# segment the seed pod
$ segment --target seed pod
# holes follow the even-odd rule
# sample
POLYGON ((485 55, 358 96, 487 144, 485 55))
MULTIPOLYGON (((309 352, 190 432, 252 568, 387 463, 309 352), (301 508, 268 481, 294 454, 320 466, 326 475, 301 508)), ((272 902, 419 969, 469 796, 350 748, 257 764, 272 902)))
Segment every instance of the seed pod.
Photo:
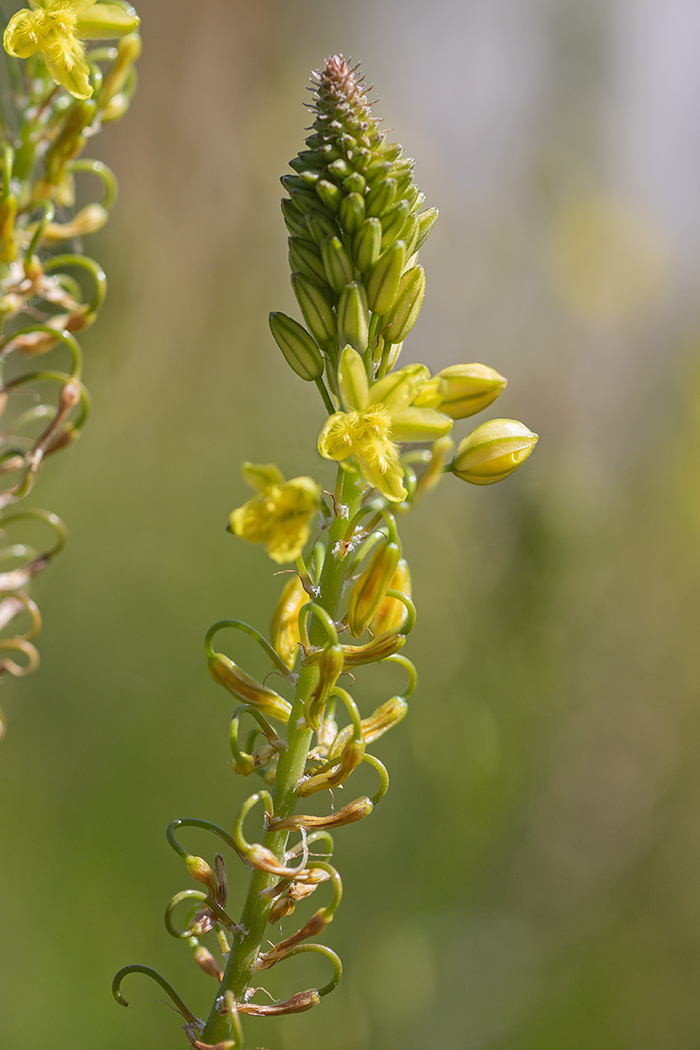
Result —
POLYGON ((310 334, 295 320, 280 312, 274 312, 269 315, 270 329, 287 362, 296 374, 306 381, 313 381, 323 375, 324 365, 319 349, 310 334))
POLYGON ((506 419, 496 419, 483 424, 470 433, 460 444, 452 464, 452 472, 463 480, 479 485, 491 484, 504 479, 526 460, 539 438, 520 422, 506 419))
POLYGON ((320 179, 315 185, 315 191, 325 206, 329 208, 332 212, 337 212, 343 198, 343 194, 341 190, 338 186, 326 179, 320 179))
POLYGON ((340 206, 339 215, 340 222, 342 226, 349 234, 353 234, 359 229, 363 222, 365 217, 365 210, 364 197, 358 192, 354 192, 343 198, 340 206))
POLYGON ((467 417, 477 413, 492 403, 507 385, 507 380, 495 370, 482 364, 471 364, 450 366, 443 370, 435 377, 444 383, 444 392, 439 404, 434 406, 455 420, 467 417))
POLYGON ((369 218, 363 224, 355 235, 352 247, 352 252, 355 263, 362 273, 369 273, 379 257, 381 247, 382 229, 380 220, 376 218, 369 218))
POLYGON ((366 198, 366 212, 368 216, 381 216, 390 208, 395 199, 397 190, 397 184, 395 179, 389 178, 385 178, 372 187, 366 198))
POLYGON ((336 333, 336 320, 330 303, 324 291, 301 273, 293 273, 291 277, 292 285, 298 302, 308 328, 316 341, 320 344, 324 343, 333 337, 336 333))
POLYGON ((344 346, 348 344, 361 354, 366 351, 369 335, 369 320, 367 300, 364 287, 358 282, 351 282, 344 287, 337 308, 339 345, 344 346))
POLYGON ((367 567, 355 583, 350 594, 347 619, 353 637, 359 637, 376 614, 385 596, 398 565, 400 554, 399 544, 386 539, 373 553, 367 567))
POLYGON ((430 208, 418 214, 417 216, 419 231, 418 238, 415 246, 414 251, 418 251, 427 238, 438 217, 439 211, 437 208, 430 208))
POLYGON ((330 645, 323 649, 317 656, 315 662, 319 668, 319 680, 314 690, 306 701, 304 714, 308 726, 315 731, 319 729, 324 710, 330 694, 343 670, 344 664, 344 654, 340 645, 330 645))
POLYGON ((389 210, 381 219, 382 229, 382 250, 384 250, 395 241, 398 239, 406 223, 410 209, 407 201, 401 201, 389 210))
POLYGON ((242 702, 253 704, 266 714, 286 723, 291 712, 291 705, 278 694, 249 676, 227 657, 219 653, 215 653, 208 660, 208 670, 214 680, 242 702))
POLYGON ((293 574, 285 585, 273 613, 271 625, 271 641, 275 650, 289 669, 293 669, 300 640, 298 619, 301 609, 310 599, 304 588, 298 575, 293 574))
MULTIPOLYGON (((400 631, 406 622, 408 615, 406 607, 400 600, 390 597, 385 597, 380 606, 370 625, 370 631, 376 638, 388 631, 400 631)), ((409 566, 405 559, 400 559, 389 585, 388 589, 397 591, 411 598, 411 576, 409 566)))
POLYGON ((300 272, 322 287, 328 283, 320 251, 312 241, 296 236, 288 238, 289 252, 289 263, 293 272, 300 272))
POLYGON ((324 239, 321 248, 322 260, 326 278, 331 287, 337 294, 341 293, 346 285, 352 282, 354 274, 352 263, 339 238, 335 236, 324 239))
POLYGON ((398 241, 384 252, 380 257, 371 272, 367 286, 367 298, 370 309, 379 314, 388 314, 397 296, 401 279, 402 270, 405 264, 405 245, 403 241, 398 241))
POLYGON ((396 300, 386 321, 388 326, 383 333, 386 340, 393 343, 403 342, 418 318, 425 291, 425 275, 422 267, 418 264, 406 272, 401 279, 396 300))

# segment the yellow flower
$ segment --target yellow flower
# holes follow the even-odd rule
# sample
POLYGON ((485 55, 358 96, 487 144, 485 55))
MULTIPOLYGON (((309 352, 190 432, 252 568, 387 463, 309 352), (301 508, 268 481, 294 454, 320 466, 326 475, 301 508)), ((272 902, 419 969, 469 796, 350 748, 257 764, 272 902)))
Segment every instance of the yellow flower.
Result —
POLYGON ((85 58, 84 40, 107 39, 124 36, 136 30, 140 21, 133 8, 126 8, 114 3, 101 3, 94 0, 31 0, 32 10, 25 8, 13 15, 5 31, 3 41, 5 49, 12 56, 25 59, 39 52, 52 78, 78 99, 88 99, 94 94, 89 79, 90 70, 85 58))
POLYGON ((321 488, 311 477, 298 477, 286 482, 278 468, 274 464, 260 465, 244 463, 242 469, 243 477, 259 494, 231 513, 230 528, 236 535, 253 543, 263 543, 268 554, 278 564, 294 561, 301 553, 309 537, 311 520, 318 511, 321 503, 321 488))
POLYGON ((409 365, 390 374, 369 387, 362 357, 348 345, 342 353, 338 373, 340 399, 344 410, 330 416, 320 434, 318 444, 321 455, 330 460, 342 461, 353 455, 367 481, 391 502, 402 502, 407 495, 397 442, 432 441, 448 432, 454 424, 452 419, 430 407, 414 407, 412 402, 430 379, 430 372, 422 365, 409 365))

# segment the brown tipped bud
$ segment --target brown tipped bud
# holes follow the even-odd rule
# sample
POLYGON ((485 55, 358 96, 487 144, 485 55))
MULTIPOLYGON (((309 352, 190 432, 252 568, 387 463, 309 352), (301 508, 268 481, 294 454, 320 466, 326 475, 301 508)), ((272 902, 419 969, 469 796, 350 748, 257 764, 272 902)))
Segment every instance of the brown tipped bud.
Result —
MULTIPOLYGON (((380 606, 370 625, 370 631, 376 638, 389 631, 399 631, 405 624, 408 616, 408 612, 405 606, 400 600, 386 596, 380 606)), ((405 559, 400 559, 389 585, 388 589, 398 591, 411 597, 411 575, 409 565, 405 559)))
POLYGON ((249 850, 245 855, 245 859, 257 870, 265 871, 278 876, 292 878, 298 873, 293 869, 287 868, 276 856, 270 849, 258 843, 250 846, 249 850))
POLYGON ((358 821, 369 815, 373 809, 373 802, 365 796, 356 799, 329 816, 325 817, 306 815, 299 815, 286 818, 268 817, 267 823, 269 830, 293 830, 297 831, 303 828, 309 830, 328 830, 358 821))
POLYGON ((218 881, 210 865, 202 858, 197 856, 189 855, 186 859, 186 865, 191 876, 197 881, 205 885, 212 899, 217 899, 219 888, 218 881))
POLYGON ((317 684, 306 703, 304 714, 308 725, 315 731, 319 729, 324 710, 330 694, 343 670, 344 664, 344 655, 341 645, 330 645, 315 655, 314 663, 319 667, 319 679, 317 684))
POLYGON ((284 918, 293 913, 295 909, 295 902, 286 896, 282 896, 273 902, 269 915, 268 921, 272 924, 276 924, 284 918))
POLYGON ((336 764, 331 770, 310 776, 305 779, 300 780, 297 786, 297 792, 300 798, 308 797, 318 791, 335 788, 342 784, 362 760, 365 752, 365 743, 364 739, 359 740, 349 737, 336 764))
POLYGON ((202 945, 198 945, 193 952, 194 959, 198 966, 207 974, 213 977, 220 982, 222 978, 223 974, 215 957, 202 945))
POLYGON ((344 655, 346 668, 359 666, 379 661, 397 653, 404 645, 406 641, 406 636, 394 631, 390 631, 378 637, 363 645, 357 646, 346 645, 342 647, 344 655))
POLYGON ((292 706, 278 694, 246 674, 236 664, 223 654, 215 653, 208 660, 209 672, 214 680, 238 699, 255 705, 264 713, 276 718, 283 722, 287 723, 292 706))
POLYGON ((399 545, 387 540, 381 544, 373 554, 367 567, 356 582, 350 594, 347 619, 350 630, 354 637, 359 637, 376 614, 385 597, 400 558, 400 550, 399 545))
POLYGON ((316 1006, 320 1001, 320 996, 317 990, 312 989, 298 993, 285 1002, 270 1004, 238 1003, 236 1008, 239 1013, 254 1016, 276 1016, 304 1012, 316 1006))

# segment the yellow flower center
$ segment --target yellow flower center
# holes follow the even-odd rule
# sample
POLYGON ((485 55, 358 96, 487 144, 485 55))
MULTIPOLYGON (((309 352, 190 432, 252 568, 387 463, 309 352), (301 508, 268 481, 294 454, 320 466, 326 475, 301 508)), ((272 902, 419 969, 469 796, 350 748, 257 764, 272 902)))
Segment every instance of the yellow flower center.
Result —
POLYGON ((346 449, 345 455, 357 455, 381 474, 385 473, 396 457, 395 449, 391 440, 391 417, 385 406, 380 403, 366 409, 340 414, 334 422, 332 439, 334 446, 341 443, 346 449))

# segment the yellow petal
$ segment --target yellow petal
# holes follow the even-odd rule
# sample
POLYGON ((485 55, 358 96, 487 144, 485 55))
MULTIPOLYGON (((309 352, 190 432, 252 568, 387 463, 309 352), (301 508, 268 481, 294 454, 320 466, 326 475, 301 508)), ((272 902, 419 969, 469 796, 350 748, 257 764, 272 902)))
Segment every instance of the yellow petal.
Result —
POLYGON ((344 459, 353 453, 352 428, 352 422, 348 413, 338 412, 328 418, 321 431, 318 441, 318 450, 323 457, 330 460, 339 461, 344 459))
POLYGON ((124 36, 136 30, 140 24, 140 18, 132 7, 125 9, 116 4, 104 3, 93 3, 77 16, 76 35, 82 39, 109 39, 124 36))
POLYGON ((41 15, 26 9, 22 9, 12 16, 4 33, 3 42, 4 47, 8 54, 14 57, 25 59, 36 53, 40 40, 40 27, 41 15))
POLYGON ((48 50, 42 51, 42 56, 49 72, 54 81, 64 87, 74 97, 82 100, 90 98, 94 91, 89 79, 90 70, 84 56, 84 47, 78 40, 65 40, 51 46, 48 50))
POLYGON ((282 485, 284 482, 284 478, 278 467, 274 464, 255 464, 245 461, 242 465, 242 475, 244 480, 252 487, 260 492, 273 485, 282 485))
POLYGON ((406 442, 432 441, 448 433, 455 424, 451 418, 431 408, 424 408, 410 407, 392 417, 392 437, 395 441, 406 442))
POLYGON ((409 406, 422 388, 430 378, 430 371, 423 364, 411 364, 387 375, 372 386, 369 395, 369 404, 376 404, 380 402, 386 406, 392 415, 401 411, 409 406))
POLYGON ((365 408, 368 402, 368 381, 364 363, 360 354, 350 346, 346 346, 341 355, 338 371, 338 382, 341 400, 346 411, 361 410, 365 408))

